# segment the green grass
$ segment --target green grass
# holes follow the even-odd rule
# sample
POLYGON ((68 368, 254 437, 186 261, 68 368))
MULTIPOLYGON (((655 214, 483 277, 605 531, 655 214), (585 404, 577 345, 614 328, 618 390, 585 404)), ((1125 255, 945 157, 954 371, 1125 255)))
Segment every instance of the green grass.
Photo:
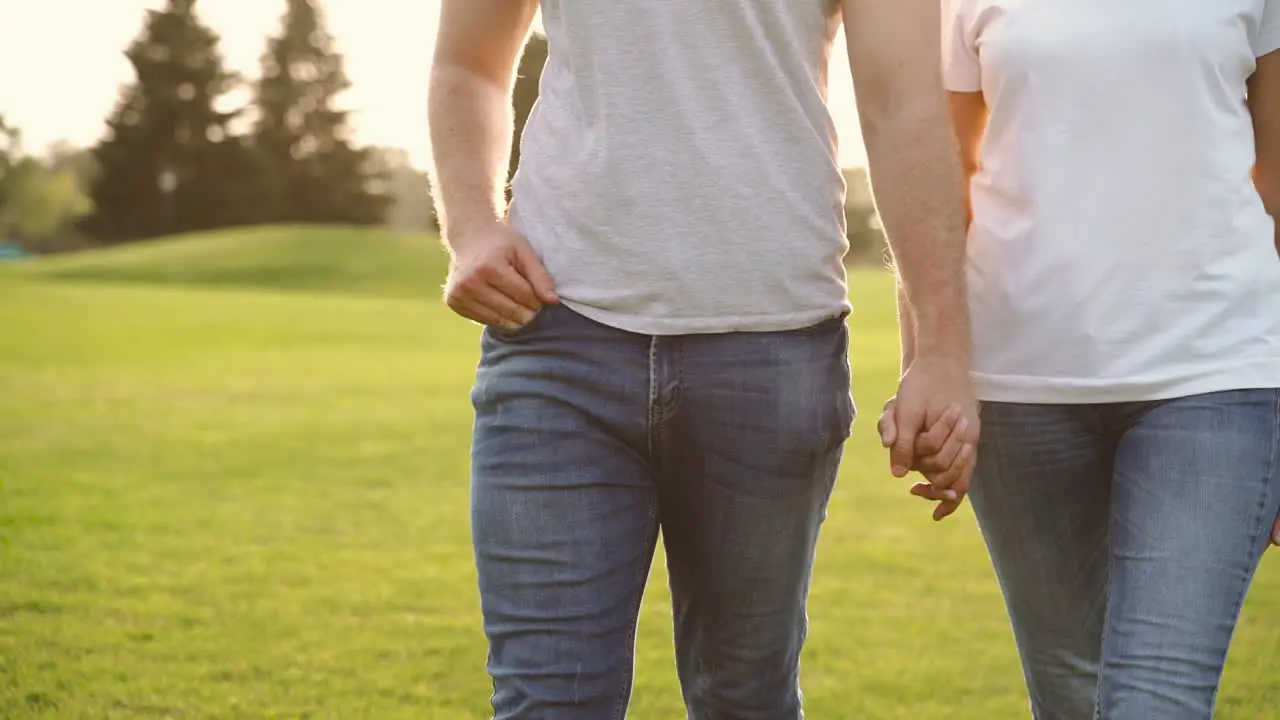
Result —
MULTIPOLYGON (((432 239, 367 231, 270 228, 141 246, 32 264, 0 273, 0 718, 482 718, 488 693, 467 522, 468 391, 477 351, 477 329, 450 316, 437 300, 443 260, 432 239)), ((970 513, 938 526, 889 474, 873 436, 873 412, 891 390, 896 366, 890 285, 880 274, 856 274, 853 358, 856 397, 864 404, 824 533, 811 607, 812 631, 803 666, 810 717, 975 720, 1027 717, 1025 694, 998 591, 970 513)), ((1280 654, 1280 565, 1270 556, 1250 597, 1223 688, 1220 717, 1252 720, 1280 717, 1274 661, 1280 654)), ((681 718, 672 664, 666 580, 659 561, 643 608, 632 718, 681 718)))
POLYGON ((289 226, 263 226, 252 228, 218 231, 125 245, 98 252, 67 255, 13 269, 15 275, 51 279, 216 288, 258 288, 276 291, 329 292, 423 299, 438 294, 446 263, 436 238, 360 228, 289 226))

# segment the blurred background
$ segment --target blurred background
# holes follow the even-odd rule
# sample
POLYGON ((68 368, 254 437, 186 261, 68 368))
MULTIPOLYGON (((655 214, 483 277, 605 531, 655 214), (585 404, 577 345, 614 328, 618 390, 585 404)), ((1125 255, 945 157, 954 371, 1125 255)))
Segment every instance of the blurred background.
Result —
MULTIPOLYGON (((0 241, 8 242, 7 253, 53 253, 214 228, 285 222, 379 225, 410 232, 428 232, 435 228, 426 171, 431 156, 426 121, 427 76, 438 16, 438 1, 382 0, 375 7, 353 0, 310 2, 223 0, 202 3, 135 0, 0 0, 0 67, 8 68, 0 93, 0 241)), ((881 247, 867 186, 848 69, 837 54, 833 75, 832 109, 843 138, 840 161, 848 166, 850 261, 878 261, 881 247)), ((536 34, 526 49, 514 98, 518 134, 535 99, 547 46, 536 34)), ((512 171, 518 163, 518 145, 513 144, 512 171)))
MULTIPOLYGON (((489 683, 470 540, 468 458, 479 328, 452 315, 439 299, 448 264, 435 227, 428 182, 427 86, 439 0, 0 0, 0 536, 0 718, 407 718, 488 718, 489 683)), ((855 425, 820 544, 802 673, 807 713, 816 719, 985 720, 1028 717, 1026 693, 1000 593, 970 512, 938 525, 889 471, 874 431, 874 412, 896 387, 899 363, 894 290, 868 192, 852 88, 840 38, 831 67, 831 105, 847 169, 853 391, 866 416, 855 425)), ((1280 566, 1267 560, 1251 591, 1224 679, 1219 717, 1242 720, 1280 718, 1275 661, 1280 653, 1280 566)), ((631 718, 684 718, 675 677, 665 565, 657 558, 641 610, 631 718)), ((546 44, 535 34, 523 57, 513 103, 521 121, 533 103, 546 44)))

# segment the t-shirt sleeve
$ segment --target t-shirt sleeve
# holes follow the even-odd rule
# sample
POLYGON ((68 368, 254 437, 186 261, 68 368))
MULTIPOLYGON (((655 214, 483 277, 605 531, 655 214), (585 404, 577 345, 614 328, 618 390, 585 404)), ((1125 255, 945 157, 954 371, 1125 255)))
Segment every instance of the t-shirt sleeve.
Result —
MULTIPOLYGON (((981 90, 981 70, 977 53, 969 28, 967 8, 968 4, 967 0, 944 0, 940 3, 942 10, 942 50, 943 76, 946 89, 955 92, 976 92, 981 90)), ((1280 0, 1269 1, 1272 4, 1279 4, 1280 0)))
POLYGON ((1265 0, 1262 16, 1254 46, 1254 52, 1256 57, 1267 55, 1280 49, 1280 0, 1265 0))

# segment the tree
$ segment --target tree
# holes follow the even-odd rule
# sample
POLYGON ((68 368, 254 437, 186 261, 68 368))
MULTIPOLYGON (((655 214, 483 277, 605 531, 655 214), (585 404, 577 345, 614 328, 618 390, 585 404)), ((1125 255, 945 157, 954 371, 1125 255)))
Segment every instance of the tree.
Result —
POLYGON ((23 153, 20 131, 6 124, 0 117, 0 240, 17 239, 30 249, 34 246, 42 247, 57 239, 71 223, 88 213, 93 206, 84 193, 75 167, 67 161, 68 157, 55 156, 44 162, 23 153))
POLYGON ((218 49, 219 37, 196 18, 194 0, 169 0, 163 10, 148 11, 142 32, 124 53, 135 70, 136 81, 122 90, 120 99, 107 122, 108 132, 94 152, 100 172, 91 192, 97 209, 86 229, 109 242, 225 225, 246 214, 243 207, 237 207, 236 193, 243 192, 244 172, 250 167, 242 145, 230 138, 228 125, 237 113, 218 110, 217 102, 239 82, 237 77, 225 70, 218 49))
POLYGON ((528 40, 520 61, 512 96, 514 120, 514 130, 509 165, 508 184, 514 176, 520 161, 520 141, 526 124, 539 95, 540 79, 548 57, 548 44, 546 38, 539 34, 533 34, 528 40))
POLYGON ((299 222, 343 222, 370 224, 382 222, 390 200, 377 188, 380 177, 373 152, 353 146, 349 140, 348 113, 336 107, 336 98, 349 87, 341 56, 337 51, 315 0, 288 0, 279 35, 270 39, 262 60, 262 76, 257 86, 255 142, 271 172, 272 220, 299 222))

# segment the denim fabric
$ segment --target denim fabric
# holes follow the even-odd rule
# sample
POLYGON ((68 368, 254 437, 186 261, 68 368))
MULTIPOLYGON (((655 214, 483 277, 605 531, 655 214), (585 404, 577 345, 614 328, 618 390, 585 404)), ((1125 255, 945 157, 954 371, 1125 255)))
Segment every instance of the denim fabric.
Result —
POLYGON ((561 306, 548 306, 525 328, 513 332, 485 329, 473 400, 476 413, 472 453, 472 523, 496 719, 605 720, 624 717, 630 695, 638 609, 659 532, 663 535, 673 598, 677 667, 690 719, 793 720, 802 717, 797 668, 806 629, 806 600, 818 534, 854 411, 849 391, 848 338, 843 316, 796 331, 677 336, 643 336, 602 325, 561 306))
POLYGON ((1077 406, 983 403, 979 462, 971 497, 1006 599, 1023 665, 1036 720, 1207 720, 1211 718, 1230 640, 1248 587, 1267 544, 1270 529, 1280 507, 1280 391, 1269 389, 1224 392, 1159 402, 1077 406))

